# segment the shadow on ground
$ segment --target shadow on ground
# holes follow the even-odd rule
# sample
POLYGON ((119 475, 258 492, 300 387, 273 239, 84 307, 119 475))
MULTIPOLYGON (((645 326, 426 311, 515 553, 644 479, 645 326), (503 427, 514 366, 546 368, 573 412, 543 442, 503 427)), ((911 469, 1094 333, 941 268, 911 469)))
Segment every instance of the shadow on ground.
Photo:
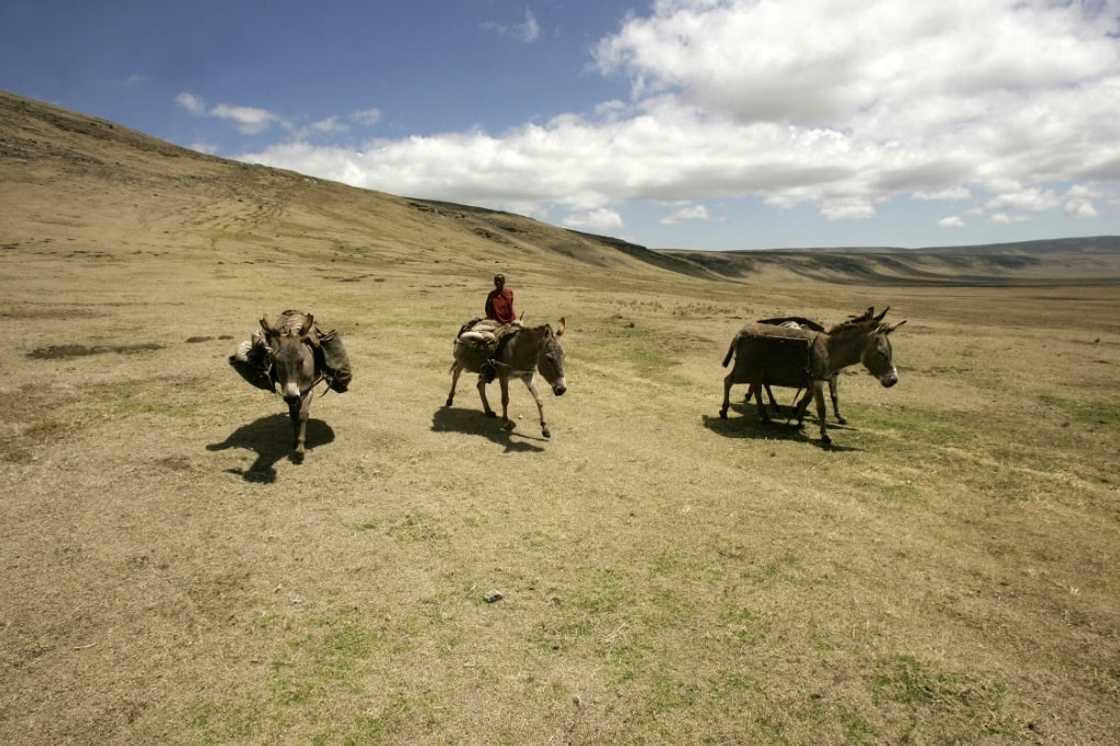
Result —
MULTIPOLYGON (((755 404, 732 404, 727 420, 716 416, 703 415, 702 420, 706 428, 724 437, 760 440, 780 440, 801 442, 831 451, 842 452, 862 451, 863 449, 846 446, 834 442, 830 445, 823 444, 816 436, 818 432, 815 419, 806 418, 804 428, 798 428, 794 417, 795 411, 793 407, 779 406, 776 412, 771 408, 772 423, 765 423, 758 416, 755 404)), ((828 427, 829 431, 846 430, 850 428, 829 422, 828 427)))
POLYGON ((505 452, 541 452, 545 449, 526 441, 548 442, 546 439, 527 435, 504 429, 500 418, 488 418, 481 410, 462 409, 443 406, 433 413, 432 432, 457 432, 482 436, 504 447, 505 452))
MULTIPOLYGON (((294 453, 291 447, 292 439, 292 426, 288 414, 278 413, 257 420, 234 431, 223 442, 206 445, 207 451, 220 451, 232 448, 240 448, 255 451, 258 457, 248 469, 228 469, 227 473, 240 474, 246 481, 258 483, 273 483, 277 476, 274 465, 283 458, 287 457, 295 463, 294 453)), ((335 437, 333 429, 321 420, 309 419, 307 423, 305 448, 309 451, 332 442, 335 437)))

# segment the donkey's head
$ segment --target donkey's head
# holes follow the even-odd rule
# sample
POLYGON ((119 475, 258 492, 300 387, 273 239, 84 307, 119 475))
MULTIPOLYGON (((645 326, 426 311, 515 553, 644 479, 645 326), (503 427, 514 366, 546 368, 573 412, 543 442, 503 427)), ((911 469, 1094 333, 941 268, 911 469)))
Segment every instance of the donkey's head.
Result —
POLYGON ((543 328, 544 334, 538 354, 537 363, 537 369, 548 382, 556 396, 562 396, 566 391, 566 386, 564 368, 564 351, 559 338, 563 335, 566 327, 565 319, 561 317, 558 328, 554 331, 551 326, 546 324, 543 328))
POLYGON ((270 325, 265 316, 261 318, 260 323, 268 344, 271 349, 276 377, 283 398, 290 403, 298 400, 310 390, 314 382, 315 369, 314 356, 311 348, 319 344, 313 330, 314 320, 312 314, 307 314, 303 323, 297 331, 287 328, 276 328, 270 325))
MULTIPOLYGON (((870 373, 876 376, 884 387, 890 388, 898 382, 898 372, 893 363, 893 351, 889 336, 892 332, 907 322, 904 320, 892 326, 883 324, 882 320, 889 309, 889 306, 877 316, 873 316, 866 321, 868 337, 861 356, 861 361, 870 373)), ((869 316, 873 309, 869 309, 869 316)))

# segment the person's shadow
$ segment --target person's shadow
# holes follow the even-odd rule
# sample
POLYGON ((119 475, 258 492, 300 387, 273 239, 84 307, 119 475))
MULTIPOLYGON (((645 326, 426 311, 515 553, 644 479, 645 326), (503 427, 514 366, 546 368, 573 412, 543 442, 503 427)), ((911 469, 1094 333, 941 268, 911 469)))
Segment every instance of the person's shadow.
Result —
MULTIPOLYGON (((805 428, 798 428, 795 421, 796 409, 790 406, 778 406, 776 411, 770 407, 772 421, 768 423, 762 421, 758 416, 755 403, 732 403, 727 419, 706 415, 702 416, 703 425, 708 429, 724 437, 763 440, 781 440, 807 443, 826 450, 839 452, 862 451, 863 449, 840 445, 834 441, 830 444, 824 444, 818 438, 807 435, 810 422, 815 422, 815 418, 806 417, 805 428)), ((849 429, 845 426, 829 422, 828 430, 849 429)))
POLYGON ((527 435, 504 429, 500 418, 488 418, 481 410, 465 409, 442 406, 433 413, 432 432, 446 432, 450 431, 483 436, 495 443, 503 446, 506 452, 541 452, 545 449, 526 441, 548 442, 546 439, 527 435))
MULTIPOLYGON (((220 451, 232 448, 242 448, 256 452, 258 458, 246 469, 227 469, 227 473, 240 474, 245 481, 260 483, 273 483, 276 479, 275 463, 286 457, 297 463, 292 447, 292 426, 288 414, 278 413, 257 420, 234 431, 223 442, 206 445, 207 451, 220 451)), ((307 423, 305 448, 310 450, 332 442, 335 436, 331 427, 321 420, 309 419, 307 423)))

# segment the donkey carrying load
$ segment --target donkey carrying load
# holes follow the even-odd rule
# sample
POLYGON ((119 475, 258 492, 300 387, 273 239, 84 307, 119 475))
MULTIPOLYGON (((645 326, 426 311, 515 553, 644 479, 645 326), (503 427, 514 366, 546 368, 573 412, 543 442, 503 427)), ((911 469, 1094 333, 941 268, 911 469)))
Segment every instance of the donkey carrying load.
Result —
POLYGON ((313 390, 321 382, 326 382, 329 389, 344 394, 352 379, 351 367, 340 336, 334 331, 322 332, 316 324, 312 314, 294 310, 285 310, 273 325, 264 315, 260 320, 261 332, 253 332, 250 340, 241 343, 236 353, 229 358, 230 365, 247 381, 256 387, 275 392, 277 385, 288 407, 293 429, 293 447, 298 461, 305 453, 306 425, 309 415, 313 390))
POLYGON ((797 406, 798 426, 802 426, 805 410, 811 398, 815 398, 822 442, 829 445, 825 416, 824 384, 841 369, 860 362, 888 388, 898 382, 897 369, 893 366, 892 349, 888 335, 904 324, 905 320, 892 326, 881 324, 889 307, 876 316, 873 309, 822 332, 756 323, 743 328, 733 340, 723 362, 725 368, 735 357, 735 365, 724 381, 724 398, 720 412, 721 418, 727 418, 731 385, 750 383, 760 418, 765 422, 770 421, 761 397, 762 386, 773 385, 810 389, 797 406))
POLYGON ((508 418, 509 382, 511 377, 521 378, 533 397, 538 409, 542 434, 546 438, 552 436, 544 418, 542 402, 534 382, 536 372, 540 373, 550 385, 555 396, 562 396, 566 390, 564 370, 564 351, 560 341, 567 325, 562 317, 555 332, 549 324, 536 327, 523 327, 516 323, 502 327, 489 320, 476 320, 462 326, 452 348, 454 359, 450 369, 452 377, 451 388, 446 401, 447 408, 452 406, 459 377, 463 370, 480 374, 477 386, 486 417, 496 417, 486 398, 485 386, 493 377, 487 373, 492 370, 500 382, 503 426, 507 429, 514 429, 514 423, 508 418))
MULTIPOLYGON (((792 329, 803 329, 816 332, 825 332, 826 328, 819 322, 808 318, 796 316, 790 316, 759 320, 755 323, 784 327, 792 329)), ((846 419, 841 415, 838 404, 838 371, 834 371, 828 381, 829 392, 836 420, 842 425, 846 424, 846 419)), ((768 383, 764 387, 769 399, 771 407, 777 410, 778 404, 768 383)), ((743 404, 750 403, 754 389, 749 389, 743 404)), ((801 389, 800 387, 795 395, 795 401, 800 395, 801 389)))

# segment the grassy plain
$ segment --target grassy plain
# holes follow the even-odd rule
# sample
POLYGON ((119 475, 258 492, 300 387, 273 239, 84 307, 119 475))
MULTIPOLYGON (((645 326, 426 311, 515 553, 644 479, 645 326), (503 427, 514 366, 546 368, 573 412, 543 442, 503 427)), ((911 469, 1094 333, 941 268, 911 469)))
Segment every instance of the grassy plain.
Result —
POLYGON ((1115 287, 878 287, 818 282, 770 269, 734 282, 675 274, 534 221, 410 201, 199 156, 13 98, 0 156, 0 315, 9 340, 0 386, 7 413, 0 425, 0 741, 7 743, 1109 743, 1120 729, 1120 391, 1120 291, 1115 287), (894 339, 901 384, 887 392, 861 371, 840 377, 847 426, 833 429, 835 449, 821 449, 806 430, 760 426, 751 407, 719 420, 723 352, 745 320, 794 312, 837 321, 874 303, 909 321, 894 339), (493 270, 504 270, 530 323, 568 318, 568 395, 545 400, 553 439, 541 439, 529 393, 512 388, 513 433, 482 417, 472 382, 464 379, 454 408, 444 409, 451 339, 460 322, 478 313, 493 270), (290 463, 283 403, 240 382, 224 360, 261 314, 299 306, 342 331, 356 371, 352 391, 315 400, 305 463, 290 463))

